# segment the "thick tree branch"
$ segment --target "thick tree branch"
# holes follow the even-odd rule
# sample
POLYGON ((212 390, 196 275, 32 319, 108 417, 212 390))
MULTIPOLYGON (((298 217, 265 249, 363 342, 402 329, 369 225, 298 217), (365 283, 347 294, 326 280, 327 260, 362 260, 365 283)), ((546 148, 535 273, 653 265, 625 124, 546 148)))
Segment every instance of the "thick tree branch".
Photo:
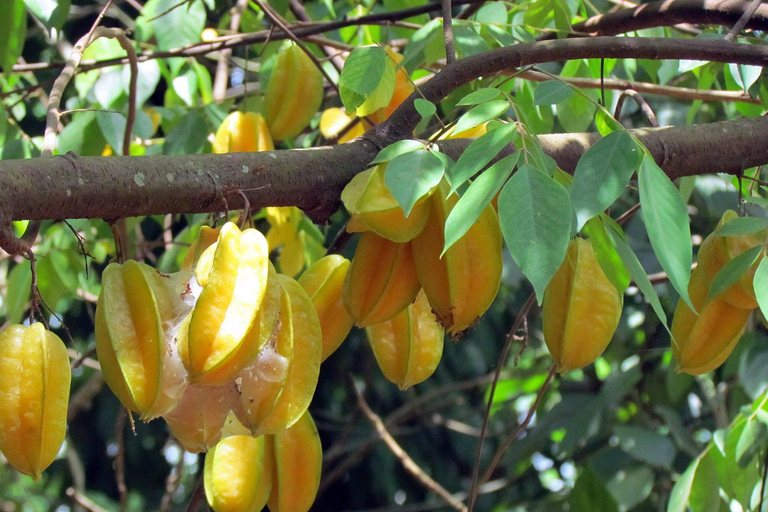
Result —
MULTIPOLYGON (((751 2, 743 0, 681 0, 667 1, 663 0, 639 5, 636 7, 594 16, 581 23, 573 24, 574 33, 588 35, 615 35, 653 27, 670 26, 682 23, 698 25, 720 25, 733 26, 750 7, 751 2)), ((761 5, 746 24, 746 28, 757 30, 768 30, 768 5, 761 5)), ((555 39, 557 34, 548 34, 542 39, 555 39)))
MULTIPOLYGON (((409 137, 420 118, 413 105, 415 93, 385 122, 371 130, 358 140, 340 146, 275 152, 143 157, 79 157, 71 156, 0 162, 0 202, 5 219, 117 218, 140 215, 215 211, 243 207, 240 191, 244 192, 252 207, 295 205, 305 210, 317 221, 324 221, 337 209, 340 191, 355 174, 365 169, 380 149, 395 141, 409 137)), ((422 86, 421 93, 430 101, 437 102, 455 88, 477 77, 520 66, 576 58, 682 58, 761 65, 768 64, 768 48, 709 40, 705 41, 627 38, 591 38, 516 45, 458 61, 422 86)), ((634 131, 670 177, 723 172, 735 173, 746 168, 768 163, 768 116, 706 125, 634 131)), ((541 136, 543 148, 566 170, 572 170, 584 150, 600 136, 596 134, 562 134, 541 136)), ((440 144, 444 151, 455 159, 467 145, 469 140, 454 140, 440 144)))
MULTIPOLYGON (((245 193, 252 207, 295 205, 305 210, 318 222, 325 221, 337 208, 341 190, 354 175, 364 170, 379 149, 364 138, 341 146, 256 153, 237 153, 222 155, 200 155, 136 157, 77 157, 69 155, 43 159, 7 161, 0 163, 0 199, 11 219, 111 218, 157 214, 219 211, 242 207, 243 200, 238 191, 245 193)), ((768 117, 693 126, 633 130, 671 178, 695 174, 728 173, 734 174, 743 169, 768 163, 768 146, 765 142, 768 131, 768 117)), ((572 172, 584 151, 600 138, 599 134, 552 134, 539 137, 544 149, 565 171, 572 172)), ((442 142, 441 147, 449 156, 456 158, 470 142, 467 138, 442 142)))

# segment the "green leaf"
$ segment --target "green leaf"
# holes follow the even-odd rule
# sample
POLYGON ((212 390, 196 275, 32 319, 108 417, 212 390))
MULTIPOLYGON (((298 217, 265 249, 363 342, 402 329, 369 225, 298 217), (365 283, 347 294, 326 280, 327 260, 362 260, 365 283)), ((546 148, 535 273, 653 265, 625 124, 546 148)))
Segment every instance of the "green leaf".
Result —
POLYGON ((484 167, 504 149, 517 135, 517 127, 513 122, 492 130, 473 141, 461 155, 448 176, 451 184, 451 194, 484 167))
POLYGON ((768 437, 768 429, 764 423, 755 419, 747 419, 743 429, 740 434, 736 446, 736 451, 734 455, 738 465, 744 467, 748 464, 759 451, 763 448, 766 437, 768 437))
POLYGON ((402 154, 392 159, 387 166, 385 173, 385 183, 404 211, 407 218, 416 202, 441 181, 444 171, 443 161, 430 151, 425 149, 402 154))
POLYGON ((727 65, 728 70, 736 83, 740 87, 746 92, 760 77, 762 73, 762 66, 744 65, 731 63, 727 65))
POLYGON ((71 0, 24 0, 27 7, 34 16, 42 23, 52 36, 54 36, 50 29, 60 30, 67 19, 69 13, 71 0))
POLYGON ((622 131, 618 131, 609 134, 598 141, 583 154, 576 167, 571 192, 571 198, 577 219, 577 229, 581 229, 588 220, 610 206, 624 191, 630 179, 639 166, 643 155, 630 135, 622 131))
POLYGON ((597 107, 593 101, 597 99, 597 92, 593 90, 586 90, 576 94, 567 100, 557 105, 557 113, 559 121, 565 130, 572 133, 586 131, 592 123, 597 107))
POLYGON ((592 243, 598 262, 606 276, 616 289, 620 297, 624 292, 628 287, 630 282, 630 275, 615 247, 614 243, 609 235, 603 219, 608 216, 603 214, 592 219, 587 223, 588 235, 592 243))
POLYGON ((500 90, 493 88, 483 88, 468 94, 457 103, 458 106, 478 105, 498 98, 501 94, 500 90))
POLYGON ((717 231, 716 236, 730 236, 749 235, 760 231, 768 227, 768 222, 764 219, 753 217, 737 217, 722 225, 717 231))
POLYGON ((158 50, 168 50, 199 42, 201 32, 205 26, 206 16, 206 10, 204 4, 198 1, 189 2, 179 5, 180 0, 149 0, 144 6, 141 16, 137 20, 137 30, 142 41, 153 35, 157 38, 158 50))
POLYGON ((667 507, 667 512, 686 512, 689 506, 695 512, 703 512, 716 511, 720 502, 718 477, 714 462, 706 452, 701 457, 694 460, 680 477, 673 488, 667 507))
POLYGON ((122 114, 114 112, 99 112, 96 117, 98 125, 104 137, 113 150, 113 154, 118 155, 123 155, 123 143, 126 124, 126 119, 122 114))
POLYGON ((445 52, 442 35, 442 23, 440 19, 433 19, 415 32, 408 42, 404 52, 404 57, 400 64, 405 67, 410 72, 414 70, 419 64, 429 65, 444 57, 445 59, 445 52))
POLYGON ((442 252, 441 256, 470 229, 485 208, 490 203, 506 182, 516 166, 520 156, 520 152, 516 152, 495 163, 474 180, 449 214, 445 222, 445 246, 442 252))
POLYGON ((617 230, 618 226, 614 223, 608 223, 617 251, 634 282, 649 302, 657 316, 669 333, 666 315, 652 284, 649 279, 647 274, 637 257, 625 240, 624 232, 617 230))
POLYGON ((558 80, 547 80, 537 85, 534 92, 534 96, 533 105, 549 105, 561 103, 569 99, 574 93, 572 88, 567 84, 558 80))
POLYGON ((499 214, 502 232, 512 257, 533 286, 540 305, 543 298, 546 287, 564 259, 570 237, 572 210, 566 189, 549 176, 526 163, 515 173, 502 190, 499 199, 499 214))
POLYGON ((677 451, 675 445, 670 438, 642 428, 634 426, 617 426, 614 430, 614 434, 618 440, 619 447, 634 458, 649 465, 662 468, 671 469, 677 451))
POLYGON ((465 58, 483 53, 490 50, 488 44, 477 32, 473 27, 467 25, 467 21, 457 19, 453 23, 453 33, 456 50, 459 58, 465 58))
POLYGON ((615 500, 602 481, 589 469, 586 467, 581 470, 572 490, 568 496, 569 510, 572 512, 618 512, 619 508, 615 500))
POLYGON ((13 267, 9 274, 7 283, 6 296, 7 321, 11 323, 20 323, 23 317, 30 299, 32 279, 29 262, 28 260, 24 260, 23 262, 13 267))
POLYGON ((388 105, 394 92, 395 80, 395 67, 385 50, 379 47, 369 47, 365 48, 358 48, 352 51, 346 61, 339 80, 340 97, 347 112, 357 111, 358 115, 362 117, 370 114, 379 109, 388 105))
POLYGON ((668 275, 671 283, 692 311, 696 311, 691 302, 687 291, 692 262, 692 251, 689 221, 686 206, 674 185, 654 161, 652 157, 646 155, 642 162, 639 173, 639 193, 643 217, 651 244, 662 267, 668 275))
POLYGON ((192 110, 178 122, 167 136, 163 149, 164 155, 175 155, 200 153, 207 142, 208 128, 203 117, 195 111, 192 110))
POLYGON ((7 75, 22 53, 26 37, 27 18, 25 6, 23 0, 4 0, 0 2, 0 66, 7 75))
POLYGON ((454 128, 453 133, 458 133, 475 127, 485 122, 496 118, 506 112, 509 108, 509 103, 505 100, 494 100, 476 106, 471 109, 460 118, 454 128))
POLYGON ((763 249, 762 245, 750 249, 729 261, 716 275, 711 284, 706 302, 708 302, 725 291, 738 281, 757 260, 763 249))
POLYGON ((400 155, 411 152, 424 149, 425 145, 421 142, 416 140, 402 140, 395 143, 382 149, 371 163, 371 164, 375 164, 389 161, 400 155))
POLYGON ((754 279, 753 281, 756 297, 760 310, 765 318, 768 318, 768 258, 763 258, 758 267, 755 273, 754 279))
POLYGON ((414 106, 421 116, 422 118, 426 118, 430 117, 436 113, 436 107, 433 103, 428 101, 421 98, 417 98, 414 102, 414 106))

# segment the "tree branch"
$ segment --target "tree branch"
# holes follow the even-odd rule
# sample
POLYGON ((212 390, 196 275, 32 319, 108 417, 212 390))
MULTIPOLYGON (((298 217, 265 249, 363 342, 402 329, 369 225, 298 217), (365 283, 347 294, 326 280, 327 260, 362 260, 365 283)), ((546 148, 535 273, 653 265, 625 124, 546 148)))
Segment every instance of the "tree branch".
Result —
MULTIPOLYGON (((293 205, 302 208, 317 222, 325 221, 337 208, 341 189, 357 173, 363 171, 381 148, 410 136, 420 117, 414 107, 415 93, 386 121, 353 142, 341 146, 275 152, 143 157, 85 157, 67 156, 0 162, 0 202, 7 221, 20 219, 111 218, 142 215, 217 211, 224 209, 225 200, 231 209, 243 206, 242 190, 252 207, 293 205)), ((425 98, 436 103, 452 90, 477 77, 520 66, 577 58, 684 58, 761 65, 768 63, 768 48, 717 41, 626 38, 592 38, 541 42, 507 47, 455 62, 420 88, 425 98)), ((671 178, 692 174, 733 173, 768 162, 768 146, 764 143, 768 132, 768 116, 705 125, 633 131, 671 178)), ((545 150, 563 169, 571 172, 583 152, 599 138, 599 134, 558 134, 539 137, 545 150)), ((455 159, 471 141, 455 140, 442 143, 441 148, 455 159)))

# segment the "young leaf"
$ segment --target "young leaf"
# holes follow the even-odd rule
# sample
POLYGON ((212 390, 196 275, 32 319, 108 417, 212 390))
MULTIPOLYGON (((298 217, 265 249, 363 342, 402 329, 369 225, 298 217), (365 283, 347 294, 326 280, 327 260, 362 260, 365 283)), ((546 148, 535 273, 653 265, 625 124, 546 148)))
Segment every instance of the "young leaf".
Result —
POLYGON ((453 133, 458 133, 475 127, 483 123, 499 116, 509 109, 509 103, 505 100, 493 100, 474 107, 466 113, 460 118, 455 126, 453 133))
POLYGON ((388 163, 385 173, 385 183, 404 211, 406 218, 416 202, 441 181, 444 171, 443 161, 429 150, 419 150, 399 155, 388 163))
POLYGON ((478 105, 498 98, 501 94, 500 90, 493 88, 483 88, 468 94, 457 103, 457 106, 478 105))
POLYGON ((443 254, 468 231, 483 211, 501 189, 511 174, 519 159, 520 153, 516 152, 495 163, 474 180, 462 197, 458 201, 448 216, 445 223, 445 246, 441 254, 443 254))
POLYGON ((729 288, 740 279, 757 260, 763 249, 762 245, 748 250, 734 258, 724 265, 722 269, 718 272, 713 280, 709 290, 708 296, 706 301, 708 302, 729 288))
POLYGON ((428 101, 421 98, 417 98, 414 103, 415 108, 418 111, 422 118, 426 118, 430 117, 436 113, 436 107, 433 103, 428 101))
POLYGON ((588 220, 610 206, 624 191, 629 180, 638 167, 643 156, 632 137, 622 131, 616 131, 602 138, 585 152, 576 166, 571 193, 571 198, 577 218, 577 229, 581 229, 588 220))
POLYGON ((371 164, 375 164, 389 161, 398 156, 406 153, 422 149, 426 146, 422 143, 415 140, 402 140, 395 143, 382 149, 371 163, 371 164))
POLYGON ((517 127, 513 122, 502 126, 483 135, 471 143, 459 158, 449 175, 452 193, 478 172, 486 165, 508 144, 516 137, 517 127))
POLYGON ((616 231, 617 225, 614 223, 607 223, 614 241, 616 249, 636 286, 637 286, 651 305, 658 318, 667 330, 669 332, 666 315, 651 282, 650 281, 646 272, 635 254, 625 240, 625 236, 623 231, 616 231))
POLYGON ((549 105, 561 103, 569 99, 573 94, 573 89, 567 84, 558 80, 548 80, 538 84, 534 92, 534 105, 549 105))
POLYGON ((339 80, 340 98, 347 112, 357 111, 358 116, 365 116, 387 105, 390 101, 394 92, 395 80, 395 69, 394 65, 383 48, 376 47, 357 48, 352 51, 346 61, 339 80))
POLYGON ((512 257, 533 286, 540 305, 547 286, 564 259, 570 235, 572 211, 568 194, 565 188, 554 181, 551 177, 528 164, 519 168, 502 190, 499 199, 499 214, 502 232, 512 257))
POLYGON ((689 220, 686 208, 675 186, 658 166, 651 157, 646 155, 641 164, 639 173, 639 193, 642 206, 643 217, 652 247, 662 267, 666 271, 671 283, 691 309, 695 311, 688 294, 688 284, 692 262, 692 250, 689 220))

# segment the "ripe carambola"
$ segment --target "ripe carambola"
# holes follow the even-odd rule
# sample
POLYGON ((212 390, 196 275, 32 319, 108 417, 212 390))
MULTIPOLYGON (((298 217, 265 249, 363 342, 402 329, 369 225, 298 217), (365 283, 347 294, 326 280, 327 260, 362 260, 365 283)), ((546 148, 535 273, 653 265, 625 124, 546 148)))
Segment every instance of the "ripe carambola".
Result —
POLYGON ((246 435, 225 437, 206 454, 204 469, 204 488, 208 503, 215 512, 259 512, 265 506, 272 487, 272 455, 265 453, 265 436, 254 437, 246 435))
POLYGON ((12 325, 0 333, 0 401, 0 448, 8 461, 19 471, 38 480, 43 470, 48 467, 55 458, 65 438, 67 413, 71 378, 68 354, 62 341, 39 322, 30 326, 12 325))
POLYGON ((155 273, 154 269, 135 261, 129 260, 123 264, 111 263, 104 271, 102 277, 102 290, 97 304, 95 316, 95 337, 97 354, 106 383, 125 407, 146 417, 154 417, 154 407, 159 393, 164 345, 162 322, 154 292, 148 278, 149 272, 155 273))
POLYGON ((595 361, 605 350, 618 326, 622 308, 622 301, 616 289, 606 276, 598 262, 591 242, 577 237, 569 243, 565 259, 546 288, 543 301, 542 317, 544 340, 560 372, 581 368, 595 361))
POLYGON ((213 152, 218 154, 238 152, 270 151, 274 149, 273 141, 265 121, 261 115, 252 112, 244 113, 238 111, 229 114, 218 128, 213 145, 213 152))
POLYGON ((365 328, 366 334, 373 351, 379 367, 386 378, 404 390, 427 379, 435 370, 443 353, 444 330, 436 320, 423 290, 413 303, 392 319, 365 328))
POLYGON ((322 330, 323 344, 322 361, 337 349, 349 333, 353 325, 354 321, 347 311, 343 303, 342 296, 343 284, 351 262, 341 255, 328 255, 313 263, 301 276, 298 281, 308 294, 318 314, 322 330))
MULTIPOLYGON (((711 284, 711 276, 717 272, 708 267, 715 260, 706 253, 712 249, 703 245, 699 252, 699 263, 692 273, 688 288, 689 295, 694 307, 698 310, 698 315, 691 310, 683 300, 679 300, 673 319, 671 330, 673 338, 672 345, 673 353, 679 364, 677 371, 696 375, 708 372, 720 366, 730 354, 744 331, 751 309, 740 308, 725 300, 726 296, 734 297, 727 292, 705 303, 711 284)), ((741 295, 742 291, 738 290, 735 295, 741 295)))
POLYGON ((267 411, 255 405, 264 392, 263 385, 265 378, 264 368, 246 368, 238 376, 240 397, 245 413, 243 423, 257 434, 278 432, 293 425, 306 411, 313 396, 318 382, 322 351, 322 334, 319 319, 310 299, 300 284, 290 277, 280 274, 279 281, 282 288, 280 319, 280 331, 277 336, 278 350, 273 349, 268 345, 256 361, 257 366, 261 360, 269 365, 271 361, 275 364, 288 358, 280 351, 280 337, 291 336, 293 348, 284 377, 284 382, 272 406, 266 401, 267 411))
POLYGON ((266 442, 269 447, 266 452, 272 454, 273 485, 268 502, 269 512, 307 512, 314 502, 320 482, 323 455, 321 442, 314 422, 309 412, 305 412, 297 422, 289 428, 267 437, 266 442))
MULTIPOLYGON (((269 268, 267 243, 263 235, 255 229, 247 229, 241 232, 234 223, 226 223, 220 231, 217 242, 202 254, 195 270, 195 276, 202 289, 189 319, 185 364, 193 381, 208 385, 219 385, 229 380, 249 362, 247 357, 236 365, 231 365, 232 360, 256 320, 267 291, 269 268)), ((265 343, 269 337, 259 337, 260 342, 265 343)), ((253 349, 254 356, 262 347, 258 346, 253 349)), ((179 343, 185 342, 180 335, 179 343)))
POLYGON ((403 243, 412 240, 423 230, 428 220, 430 209, 428 200, 434 189, 420 198, 406 217, 403 210, 387 186, 385 180, 386 164, 381 164, 358 174, 346 185, 341 195, 342 202, 352 218, 347 227, 347 231, 372 231, 383 237, 395 242, 403 243))
POLYGON ((360 328, 389 320, 411 304, 421 288, 413 256, 411 245, 393 242, 372 232, 363 232, 359 241, 344 283, 343 295, 344 305, 360 328))
POLYGON ((502 237, 498 217, 492 206, 488 205, 465 235, 457 241, 441 256, 445 243, 444 235, 446 219, 460 198, 455 194, 447 197, 448 185, 444 180, 429 199, 430 211, 428 222, 422 232, 411 241, 413 256, 419 279, 431 306, 439 321, 451 336, 469 327, 488 309, 495 298, 500 285, 502 270, 502 237))
MULTIPOLYGON (((716 230, 703 240, 697 256, 698 266, 706 271, 708 282, 712 281, 720 270, 730 261, 753 247, 764 246, 768 240, 768 230, 763 230, 745 235, 720 236, 719 232, 723 225, 739 216, 734 211, 728 210, 723 215, 717 226, 716 230)), ((754 274, 765 253, 764 249, 759 258, 736 283, 721 293, 718 297, 735 307, 746 309, 753 309, 758 307, 753 284, 754 274)))
POLYGON ((309 57, 300 47, 293 43, 278 54, 266 91, 264 100, 265 118, 270 132, 275 140, 282 140, 296 136, 307 126, 321 105, 324 93, 322 74, 309 57))

